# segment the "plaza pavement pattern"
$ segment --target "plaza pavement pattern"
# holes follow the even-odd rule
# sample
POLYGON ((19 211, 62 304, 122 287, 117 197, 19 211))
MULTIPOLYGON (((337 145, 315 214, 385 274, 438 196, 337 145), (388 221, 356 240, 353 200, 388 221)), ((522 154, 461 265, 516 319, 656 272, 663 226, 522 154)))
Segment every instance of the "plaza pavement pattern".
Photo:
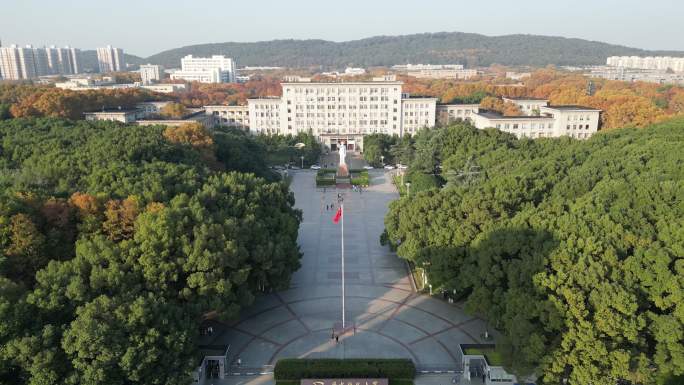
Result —
MULTIPOLYGON (((303 211, 303 220, 299 232, 299 244, 303 253, 302 266, 294 275, 289 289, 259 298, 254 305, 242 312, 240 321, 230 325, 219 325, 211 336, 204 337, 203 345, 229 344, 230 375, 255 375, 272 372, 273 365, 279 358, 411 358, 420 371, 437 371, 450 372, 460 370, 459 343, 483 342, 481 337, 486 327, 482 320, 465 314, 461 307, 416 293, 404 262, 387 248, 379 244, 379 238, 384 228, 384 217, 390 202, 399 197, 385 170, 371 170, 372 185, 361 193, 352 190, 320 189, 315 188, 315 171, 303 170, 293 173, 291 188, 295 195, 297 207, 303 211), (340 225, 331 222, 336 209, 326 210, 326 204, 337 203, 337 192, 344 195, 346 310, 347 323, 353 327, 336 342, 332 337, 332 327, 341 321, 341 262, 340 225)), ((245 380, 243 376, 238 383, 258 383, 264 380, 245 380)))

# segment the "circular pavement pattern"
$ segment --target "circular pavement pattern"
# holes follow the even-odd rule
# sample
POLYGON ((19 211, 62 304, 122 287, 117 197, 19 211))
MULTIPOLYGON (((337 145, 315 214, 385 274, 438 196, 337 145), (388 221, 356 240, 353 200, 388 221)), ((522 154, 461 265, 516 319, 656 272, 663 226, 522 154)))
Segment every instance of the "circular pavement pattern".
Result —
MULTIPOLYGON (((232 325, 215 324, 213 335, 203 337, 202 346, 229 345, 230 372, 267 371, 278 359, 287 357, 334 358, 411 358, 420 370, 459 370, 460 364, 459 343, 479 343, 486 327, 483 321, 465 314, 459 305, 453 305, 415 292, 404 262, 378 242, 384 227, 383 221, 389 203, 398 197, 388 175, 382 170, 371 170, 372 186, 360 193, 350 190, 316 189, 314 185, 315 172, 306 170, 293 173, 291 188, 295 195, 297 207, 304 212, 298 241, 303 254, 301 269, 293 276, 290 289, 259 298, 254 305, 242 312, 241 319, 232 325), (337 202, 337 192, 344 194, 346 312, 347 328, 337 342, 333 337, 333 328, 341 323, 342 313, 340 224, 331 223, 336 208, 325 207, 337 202), (238 357, 243 365, 237 367, 238 357)), ((352 168, 358 166, 359 159, 352 159, 352 168)))

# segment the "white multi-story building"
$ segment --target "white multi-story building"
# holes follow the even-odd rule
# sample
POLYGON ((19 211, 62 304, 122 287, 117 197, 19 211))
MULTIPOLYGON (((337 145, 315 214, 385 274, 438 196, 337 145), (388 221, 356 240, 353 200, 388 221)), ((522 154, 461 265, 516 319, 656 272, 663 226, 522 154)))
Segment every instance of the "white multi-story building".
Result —
POLYGON ((684 58, 680 57, 649 57, 627 56, 611 56, 613 57, 608 57, 606 63, 610 66, 627 68, 640 69, 663 70, 667 70, 669 69, 675 72, 684 72, 684 58))
POLYGON ((48 57, 46 49, 33 48, 30 44, 24 47, 20 47, 16 45, 12 45, 8 47, 0 47, 0 75, 2 79, 11 80, 31 79, 50 74, 48 61, 48 57))
POLYGON ((234 60, 221 55, 215 55, 209 58, 193 57, 191 54, 181 59, 181 70, 171 74, 171 79, 176 79, 190 81, 195 81, 203 83, 231 83, 235 82, 236 65, 234 60))
POLYGON ((391 68, 393 69, 405 73, 406 75, 418 78, 441 79, 469 79, 478 75, 477 69, 464 69, 463 65, 457 64, 445 64, 441 65, 423 64, 408 64, 406 65, 396 65, 391 68))
POLYGON ((210 105, 208 106, 204 106, 206 113, 212 115, 215 120, 215 124, 228 127, 237 128, 244 130, 249 130, 250 125, 249 116, 249 106, 245 105, 236 105, 232 106, 220 105, 210 105))
POLYGON ((124 51, 119 48, 114 48, 108 45, 107 47, 101 48, 97 48, 97 53, 99 69, 101 73, 114 72, 122 71, 126 70, 126 66, 124 58, 124 51))
POLYGON ((249 127, 251 132, 269 134, 296 134, 300 132, 308 132, 316 136, 320 142, 335 149, 338 143, 345 142, 351 151, 362 146, 364 135, 379 133, 394 135, 412 134, 421 128, 435 126, 436 98, 410 98, 402 93, 402 83, 391 76, 364 82, 285 82, 281 84, 283 91, 281 98, 248 99, 249 127))
POLYGON ((441 104, 436 106, 436 122, 440 125, 444 126, 458 120, 468 121, 472 121, 472 115, 479 112, 479 104, 441 104))
POLYGON ((148 65, 140 65, 140 74, 143 85, 147 85, 152 84, 158 82, 163 79, 164 73, 164 67, 160 65, 146 64, 148 65))
POLYGON ((549 102, 548 99, 526 98, 502 97, 503 101, 511 103, 516 104, 522 113, 527 116, 536 116, 540 115, 541 108, 547 106, 549 102))
MULTIPOLYGON (((520 138, 524 137, 533 138, 568 136, 579 139, 585 139, 590 137, 598 131, 600 115, 600 110, 588 107, 567 105, 563 106, 550 106, 547 101, 543 101, 543 105, 539 104, 539 114, 516 116, 504 116, 497 112, 482 111, 472 114, 472 122, 478 129, 493 128, 513 134, 520 138)), ((515 102, 523 111, 531 100, 541 104, 542 100, 532 99, 508 99, 515 102)))

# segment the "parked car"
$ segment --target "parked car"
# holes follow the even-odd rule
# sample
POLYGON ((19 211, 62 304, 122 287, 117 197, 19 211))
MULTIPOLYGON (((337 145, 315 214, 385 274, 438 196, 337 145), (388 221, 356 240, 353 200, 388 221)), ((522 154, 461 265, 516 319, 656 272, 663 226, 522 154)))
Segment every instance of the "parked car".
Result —
POLYGON ((385 164, 384 169, 388 170, 392 170, 396 168, 392 165, 388 165, 390 164, 386 165, 385 164))
POLYGON ((396 167, 397 169, 401 169, 404 170, 408 168, 408 166, 401 164, 397 164, 396 167))
POLYGON ((317 170, 321 169, 321 166, 320 166, 316 164, 313 165, 312 166, 311 164, 310 169, 317 170))
POLYGON ((374 167, 369 165, 365 165, 367 166, 363 166, 364 169, 369 170, 374 169, 374 167))

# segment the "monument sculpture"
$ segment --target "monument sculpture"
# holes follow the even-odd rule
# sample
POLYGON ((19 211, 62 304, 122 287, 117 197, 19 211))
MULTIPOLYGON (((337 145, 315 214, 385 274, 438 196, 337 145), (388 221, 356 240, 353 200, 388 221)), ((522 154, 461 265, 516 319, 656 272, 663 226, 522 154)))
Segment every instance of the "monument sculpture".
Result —
POLYGON ((339 151, 338 149, 339 155, 339 162, 337 174, 337 178, 349 178, 349 172, 348 167, 346 163, 346 153, 347 155, 346 143, 342 143, 338 145, 339 151))

